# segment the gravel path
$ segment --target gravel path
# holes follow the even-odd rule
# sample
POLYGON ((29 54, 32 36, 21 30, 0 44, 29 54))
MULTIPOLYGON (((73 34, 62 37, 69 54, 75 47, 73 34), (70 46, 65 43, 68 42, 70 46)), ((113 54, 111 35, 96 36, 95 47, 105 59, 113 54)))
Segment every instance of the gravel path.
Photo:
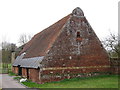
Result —
POLYGON ((19 81, 14 80, 13 77, 12 77, 7 74, 0 74, 0 88, 27 88, 19 83, 17 82, 19 81), (1 80, 2 80, 2 81, 1 82, 1 80))

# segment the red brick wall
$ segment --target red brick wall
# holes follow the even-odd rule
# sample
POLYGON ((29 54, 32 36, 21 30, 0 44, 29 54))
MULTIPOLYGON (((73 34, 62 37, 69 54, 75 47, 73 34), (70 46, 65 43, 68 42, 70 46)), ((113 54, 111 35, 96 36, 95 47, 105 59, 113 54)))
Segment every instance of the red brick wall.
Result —
MULTIPOLYGON (((72 16, 61 31, 57 38, 46 55, 41 63, 43 66, 43 68, 52 68, 69 67, 86 67, 103 66, 100 68, 87 68, 85 69, 83 68, 79 70, 73 69, 71 69, 69 73, 72 74, 78 73, 76 74, 83 73, 101 72, 110 72, 110 62, 109 57, 106 51, 102 45, 99 39, 96 35, 92 28, 88 22, 85 17, 76 17, 72 16), (78 41, 77 37, 77 33, 79 30, 80 35, 80 39, 78 41), (105 66, 107 67, 104 67, 105 66)), ((53 80, 49 77, 50 71, 43 71, 42 75, 43 77, 42 81, 43 79, 44 81, 42 82, 44 82, 46 78, 46 80, 53 80), (44 72, 48 72, 49 74, 45 74, 44 72), (45 78, 44 77, 45 75, 45 78)), ((62 71, 59 71, 58 74, 62 74, 62 71)), ((54 72, 57 72, 57 70, 54 70, 54 72)), ((64 70, 64 72, 69 72, 65 70, 64 70)), ((54 77, 53 75, 52 79, 54 77)))
POLYGON ((18 67, 17 66, 13 66, 12 69, 13 73, 18 74, 18 67))
POLYGON ((100 41, 91 27, 85 17, 77 18, 79 17, 71 17, 67 24, 61 31, 58 37, 46 55, 43 61, 42 60, 42 64, 45 68, 48 67, 64 67, 62 66, 69 67, 73 67, 90 66, 102 66, 107 65, 105 66, 110 66, 109 56, 108 55, 106 51, 102 45, 100 41), (76 35, 79 30, 81 36, 80 37, 82 38, 81 41, 76 41, 76 35))
POLYGON ((27 72, 26 68, 22 68, 22 75, 23 77, 27 77, 27 72))
POLYGON ((39 80, 39 69, 29 69, 29 79, 33 81, 34 82, 38 82, 39 80))
MULTIPOLYGON (((29 79, 33 81, 34 82, 39 82, 39 69, 35 69, 29 68, 28 72, 29 76, 29 79)), ((22 68, 22 77, 27 77, 27 69, 26 68, 22 68)), ((18 67, 13 66, 12 68, 12 72, 18 74, 18 67)))
POLYGON ((105 71, 109 71, 109 68, 104 68, 100 67, 102 68, 89 68, 75 69, 70 69, 56 70, 46 70, 42 71, 42 76, 41 74, 42 82, 46 82, 57 81, 62 80, 66 78, 69 79, 67 78, 80 77, 85 77, 97 75, 103 74, 107 74, 108 72, 105 71))

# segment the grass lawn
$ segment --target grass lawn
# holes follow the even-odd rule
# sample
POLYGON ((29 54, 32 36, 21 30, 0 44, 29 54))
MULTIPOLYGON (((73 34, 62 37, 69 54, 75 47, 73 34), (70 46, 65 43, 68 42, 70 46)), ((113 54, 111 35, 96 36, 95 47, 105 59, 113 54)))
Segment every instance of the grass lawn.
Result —
MULTIPOLYGON (((23 82, 23 84, 29 87, 34 88, 118 88, 118 75, 100 75, 102 76, 88 77, 80 78, 66 79, 62 81, 57 82, 53 82, 42 84, 38 84, 31 82, 23 82)), ((120 79, 120 76, 119 77, 120 79)))

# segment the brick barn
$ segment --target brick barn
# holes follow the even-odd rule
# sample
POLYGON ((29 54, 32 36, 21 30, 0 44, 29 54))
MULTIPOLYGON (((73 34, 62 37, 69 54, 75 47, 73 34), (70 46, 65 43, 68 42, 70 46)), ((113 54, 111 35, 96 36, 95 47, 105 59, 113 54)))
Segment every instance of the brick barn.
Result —
POLYGON ((20 75, 24 77, 26 77, 34 82, 41 83, 62 80, 66 78, 80 77, 84 75, 91 76, 92 74, 99 73, 106 73, 110 71, 110 64, 109 57, 106 51, 98 38, 89 23, 84 15, 83 11, 78 7, 72 11, 72 13, 65 17, 60 20, 47 28, 34 36, 24 47, 22 51, 19 54, 13 64, 13 72, 20 75))

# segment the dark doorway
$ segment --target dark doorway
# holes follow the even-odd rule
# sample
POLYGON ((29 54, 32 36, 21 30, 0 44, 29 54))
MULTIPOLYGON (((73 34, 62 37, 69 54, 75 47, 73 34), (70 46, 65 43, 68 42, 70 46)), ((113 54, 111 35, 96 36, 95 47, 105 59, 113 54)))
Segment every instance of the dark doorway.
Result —
POLYGON ((26 68, 27 74, 27 79, 29 79, 29 70, 30 69, 26 68))
POLYGON ((21 68, 19 64, 18 66, 18 75, 22 76, 22 66, 21 68))

